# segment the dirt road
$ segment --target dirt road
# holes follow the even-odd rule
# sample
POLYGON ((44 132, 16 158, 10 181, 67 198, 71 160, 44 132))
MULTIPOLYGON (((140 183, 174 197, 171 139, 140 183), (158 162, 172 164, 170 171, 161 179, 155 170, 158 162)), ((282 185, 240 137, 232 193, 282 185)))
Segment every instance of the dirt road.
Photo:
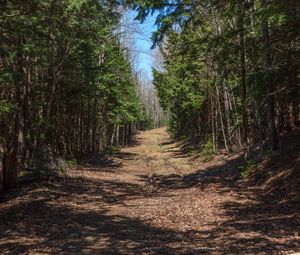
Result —
POLYGON ((140 133, 132 146, 123 149, 114 158, 112 163, 104 167, 90 166, 81 166, 71 172, 69 176, 60 180, 53 180, 48 182, 28 184, 2 196, 0 206, 0 254, 151 254, 171 255, 180 254, 286 254, 300 250, 300 224, 299 211, 287 206, 283 207, 276 203, 265 200, 253 189, 248 189, 238 182, 238 174, 236 170, 239 163, 236 157, 220 157, 212 162, 204 164, 200 160, 181 153, 179 146, 171 141, 164 128, 140 133))

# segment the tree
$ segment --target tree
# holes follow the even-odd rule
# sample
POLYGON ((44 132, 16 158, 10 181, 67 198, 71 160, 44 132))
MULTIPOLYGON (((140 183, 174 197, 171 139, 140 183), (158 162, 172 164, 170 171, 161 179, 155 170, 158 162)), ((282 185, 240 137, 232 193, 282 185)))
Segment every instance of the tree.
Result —
POLYGON ((167 42, 167 47, 160 47, 165 58, 163 70, 154 70, 154 83, 158 91, 161 103, 165 110, 169 111, 171 117, 170 122, 171 130, 175 136, 189 136, 203 144, 210 139, 214 141, 215 147, 223 147, 228 150, 239 147, 245 147, 248 142, 257 143, 262 147, 266 146, 275 151, 278 147, 278 135, 300 124, 296 117, 297 94, 295 86, 299 77, 299 60, 295 57, 299 50, 299 15, 296 14, 299 7, 295 1, 257 1, 251 0, 238 2, 230 0, 218 2, 210 0, 198 1, 152 1, 142 0, 134 2, 134 7, 139 13, 137 18, 143 22, 147 16, 159 11, 157 20, 158 30, 153 36, 154 46, 167 42))
POLYGON ((1 142, 4 179, 4 185, 8 188, 16 185, 17 173, 20 168, 35 168, 42 174, 50 174, 57 157, 75 157, 88 152, 100 152, 116 141, 116 134, 111 132, 111 126, 123 126, 125 131, 123 137, 128 140, 130 136, 130 126, 139 121, 141 111, 130 63, 120 43, 119 35, 115 32, 120 23, 120 17, 116 11, 117 7, 112 3, 101 3, 95 0, 32 1, 25 5, 22 1, 14 0, 1 5, 0 17, 1 21, 0 72, 0 108, 1 142))

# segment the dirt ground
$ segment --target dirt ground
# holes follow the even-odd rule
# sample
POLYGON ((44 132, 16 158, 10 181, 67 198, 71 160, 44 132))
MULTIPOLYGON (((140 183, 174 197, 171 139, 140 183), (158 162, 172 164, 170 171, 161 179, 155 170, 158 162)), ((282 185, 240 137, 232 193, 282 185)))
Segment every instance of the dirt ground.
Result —
POLYGON ((300 205, 282 203, 274 197, 263 197, 258 187, 247 187, 240 179, 237 168, 240 163, 238 156, 220 156, 208 163, 204 163, 190 155, 182 154, 178 145, 171 140, 164 128, 139 133, 133 145, 123 149, 113 159, 113 163, 106 166, 79 166, 66 177, 45 182, 23 185, 8 193, 0 195, 0 254, 101 254, 105 255, 116 254, 159 254, 164 255, 187 254, 289 254, 300 251, 300 205))

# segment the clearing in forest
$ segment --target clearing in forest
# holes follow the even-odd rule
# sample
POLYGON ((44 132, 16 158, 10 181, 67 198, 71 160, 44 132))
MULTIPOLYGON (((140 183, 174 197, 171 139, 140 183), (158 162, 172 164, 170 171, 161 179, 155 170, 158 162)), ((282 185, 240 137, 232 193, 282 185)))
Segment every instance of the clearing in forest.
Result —
POLYGON ((133 145, 120 151, 108 166, 79 166, 64 178, 46 182, 23 185, 1 197, 0 212, 0 254, 7 254, 159 254, 163 255, 186 254, 289 254, 300 250, 300 226, 299 209, 294 206, 283 206, 273 201, 263 199, 255 188, 248 189, 239 179, 237 168, 239 161, 238 157, 218 157, 209 163, 203 163, 198 159, 181 153, 179 146, 170 139, 164 128, 139 133, 133 145))

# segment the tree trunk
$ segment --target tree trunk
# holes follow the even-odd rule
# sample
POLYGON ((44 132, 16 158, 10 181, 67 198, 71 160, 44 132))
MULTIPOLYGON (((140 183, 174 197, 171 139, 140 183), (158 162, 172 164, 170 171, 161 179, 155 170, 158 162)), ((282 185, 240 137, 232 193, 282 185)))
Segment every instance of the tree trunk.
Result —
POLYGON ((215 87, 216 87, 217 100, 219 112, 221 128, 223 136, 224 141, 224 145, 227 152, 229 152, 229 149, 226 135, 223 119, 221 106, 220 97, 219 89, 216 83, 215 87))
MULTIPOLYGON (((20 49, 16 56, 18 60, 15 71, 18 73, 15 80, 15 88, 16 100, 18 108, 15 112, 14 121, 14 126, 12 134, 11 145, 10 143, 7 150, 4 154, 3 167, 3 184, 6 189, 14 188, 17 184, 18 162, 18 152, 23 150, 24 143, 23 131, 24 127, 24 119, 21 115, 23 107, 25 88, 23 66, 23 55, 20 49)), ((22 45, 22 40, 19 41, 21 47, 21 43, 22 45)))
POLYGON ((93 119, 94 117, 93 121, 92 136, 92 152, 95 153, 97 149, 96 143, 97 129, 97 105, 98 101, 96 97, 94 100, 93 119))
POLYGON ((3 171, 4 163, 3 165, 4 153, 4 148, 3 143, 2 145, 0 140, 0 192, 2 191, 3 187, 3 171))
MULTIPOLYGON (((272 78, 270 74, 271 64, 270 52, 270 48, 269 31, 268 18, 264 18, 262 26, 263 39, 264 43, 264 55, 265 69, 265 73, 267 85, 267 116, 268 128, 269 142, 271 149, 275 151, 278 148, 275 121, 274 99, 273 90, 273 83, 272 78)), ((267 3, 267 1, 266 0, 262 0, 261 2, 263 7, 266 7, 267 3)))
POLYGON ((3 165, 3 185, 5 189, 9 189, 14 188, 17 184, 17 174, 18 168, 17 151, 15 146, 9 151, 8 151, 4 154, 3 165))
POLYGON ((247 94, 246 73, 246 59, 245 46, 244 25, 244 1, 240 0, 239 3, 239 16, 238 20, 239 30, 239 36, 240 58, 240 68, 241 90, 241 99, 242 113, 241 111, 242 119, 242 143, 244 147, 247 146, 248 140, 247 142, 248 136, 248 126, 247 105, 247 94))
POLYGON ((120 145, 119 142, 120 134, 119 129, 119 125, 117 125, 116 132, 116 145, 119 146, 120 145))

